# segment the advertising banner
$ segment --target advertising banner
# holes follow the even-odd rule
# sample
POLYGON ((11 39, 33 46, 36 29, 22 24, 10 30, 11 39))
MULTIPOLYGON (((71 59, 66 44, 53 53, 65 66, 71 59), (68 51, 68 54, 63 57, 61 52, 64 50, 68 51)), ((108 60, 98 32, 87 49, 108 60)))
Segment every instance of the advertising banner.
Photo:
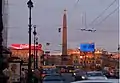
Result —
POLYGON ((11 72, 10 77, 10 81, 13 82, 20 82, 20 66, 21 68, 20 63, 12 62, 9 63, 9 69, 11 70, 10 74, 11 72))
POLYGON ((83 52, 94 52, 95 48, 95 44, 93 43, 84 43, 80 44, 80 50, 83 52))
MULTIPOLYGON (((29 44, 11 44, 10 48, 13 49, 29 49, 29 44)), ((39 44, 36 46, 36 49, 41 50, 42 46, 43 45, 39 44)), ((33 51, 34 47, 34 44, 31 44, 31 48, 33 51)))

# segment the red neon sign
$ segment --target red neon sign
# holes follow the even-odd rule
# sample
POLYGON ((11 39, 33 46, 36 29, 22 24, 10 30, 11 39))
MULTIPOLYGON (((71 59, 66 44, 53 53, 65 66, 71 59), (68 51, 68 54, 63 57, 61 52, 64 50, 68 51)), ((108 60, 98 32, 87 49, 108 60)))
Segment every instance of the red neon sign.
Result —
MULTIPOLYGON (((10 48, 13 49, 20 49, 18 50, 23 49, 29 49, 29 44, 11 44, 10 48)), ((36 46, 36 49, 41 50, 42 46, 43 45, 39 44, 36 46)), ((34 48, 34 44, 31 44, 31 50, 35 49, 34 48)))

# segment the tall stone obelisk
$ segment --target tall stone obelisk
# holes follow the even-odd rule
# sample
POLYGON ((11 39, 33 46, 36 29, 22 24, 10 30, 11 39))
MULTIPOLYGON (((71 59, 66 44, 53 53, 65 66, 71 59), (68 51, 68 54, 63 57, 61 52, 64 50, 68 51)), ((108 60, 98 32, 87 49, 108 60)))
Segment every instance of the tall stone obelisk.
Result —
POLYGON ((63 25, 62 38, 62 64, 67 64, 65 62, 67 61, 65 59, 67 55, 67 21, 66 10, 64 10, 63 21, 63 25))

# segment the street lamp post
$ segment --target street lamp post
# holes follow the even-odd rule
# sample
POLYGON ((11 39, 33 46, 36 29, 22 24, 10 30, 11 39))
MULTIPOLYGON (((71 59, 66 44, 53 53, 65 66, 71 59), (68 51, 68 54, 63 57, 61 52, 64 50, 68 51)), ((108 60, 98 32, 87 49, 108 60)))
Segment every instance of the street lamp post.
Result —
POLYGON ((118 55, 120 50, 120 45, 118 45, 118 55))
MULTIPOLYGON (((117 63, 120 63, 119 55, 120 51, 120 45, 118 45, 118 60, 119 62, 117 63)), ((118 68, 120 67, 119 65, 118 68)))
POLYGON ((36 61, 35 56, 36 58, 35 54, 36 56, 35 50, 36 52, 36 44, 35 46, 36 42, 36 36, 37 34, 36 29, 36 25, 32 26, 34 27, 33 36, 34 34, 34 69, 35 69, 37 65, 35 63, 36 61))
POLYGON ((36 38, 36 70, 38 67, 38 38, 36 38))
POLYGON ((31 65, 31 26, 32 28, 31 17, 32 17, 31 14, 32 10, 31 12, 33 6, 33 2, 30 0, 27 2, 27 3, 29 10, 29 26, 28 24, 29 28, 29 56, 28 69, 28 76, 27 83, 31 83, 32 74, 31 65))

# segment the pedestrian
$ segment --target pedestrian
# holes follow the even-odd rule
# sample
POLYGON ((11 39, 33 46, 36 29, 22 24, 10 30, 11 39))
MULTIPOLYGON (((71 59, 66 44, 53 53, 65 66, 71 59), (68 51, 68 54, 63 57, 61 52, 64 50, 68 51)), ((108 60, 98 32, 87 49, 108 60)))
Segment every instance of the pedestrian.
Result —
POLYGON ((8 78, 7 83, 9 83, 9 79, 10 75, 9 65, 7 64, 4 66, 7 67, 3 70, 3 74, 8 78))
POLYGON ((4 76, 5 74, 8 78, 9 76, 9 66, 10 65, 6 64, 6 68, 3 70, 4 76))
POLYGON ((25 69, 23 68, 22 67, 21 74, 21 83, 25 83, 25 77, 26 77, 25 73, 25 69))
POLYGON ((25 83, 27 83, 28 75, 28 70, 27 69, 23 70, 25 71, 25 83))

